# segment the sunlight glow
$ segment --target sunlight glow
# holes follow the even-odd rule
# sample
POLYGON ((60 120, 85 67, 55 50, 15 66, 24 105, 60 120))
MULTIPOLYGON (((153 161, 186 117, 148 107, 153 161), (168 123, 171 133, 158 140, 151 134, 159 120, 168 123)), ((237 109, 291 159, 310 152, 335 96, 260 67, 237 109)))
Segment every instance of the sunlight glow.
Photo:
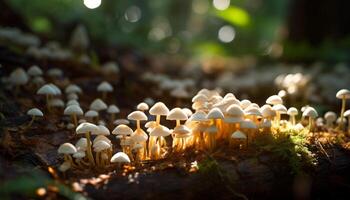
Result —
POLYGON ((218 36, 219 40, 225 43, 229 43, 229 42, 233 41, 233 40, 235 37, 236 32, 235 31, 233 27, 231 26, 225 25, 227 26, 224 26, 219 29, 218 36))
POLYGON ((230 5, 230 0, 213 0, 213 4, 215 8, 219 10, 223 10, 227 9, 230 5))
POLYGON ((84 4, 87 8, 92 9, 98 8, 101 4, 101 0, 84 0, 84 4))
POLYGON ((126 20, 133 23, 139 21, 141 17, 141 13, 142 13, 140 8, 136 6, 131 6, 125 11, 125 15, 124 16, 126 20))

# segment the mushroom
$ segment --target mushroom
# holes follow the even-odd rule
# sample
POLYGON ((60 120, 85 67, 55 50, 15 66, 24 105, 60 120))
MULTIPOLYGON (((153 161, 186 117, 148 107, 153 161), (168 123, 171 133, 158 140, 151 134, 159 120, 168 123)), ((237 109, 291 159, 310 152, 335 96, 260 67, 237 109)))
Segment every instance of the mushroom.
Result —
POLYGON ((137 110, 139 110, 143 112, 147 111, 149 108, 148 104, 144 102, 142 102, 137 105, 137 110))
POLYGON ((205 137, 205 143, 207 147, 209 150, 213 150, 216 146, 216 142, 215 139, 217 138, 215 138, 218 131, 218 128, 214 125, 216 124, 213 124, 211 125, 207 128, 206 129, 204 133, 205 137))
POLYGON ((310 133, 313 129, 314 125, 314 120, 317 118, 318 114, 316 110, 312 107, 307 107, 309 108, 306 108, 302 115, 304 116, 302 117, 308 117, 309 119, 309 127, 310 133))
POLYGON ((93 122, 95 118, 97 122, 98 121, 99 113, 97 111, 93 110, 90 110, 86 112, 84 116, 92 120, 90 121, 93 122))
POLYGON ((189 97, 189 94, 184 87, 180 86, 182 87, 177 87, 170 92, 170 94, 171 96, 176 98, 177 102, 176 101, 176 105, 180 106, 182 98, 183 99, 185 99, 189 97))
POLYGON ((295 121, 295 116, 298 115, 298 110, 294 107, 290 107, 287 111, 287 113, 290 117, 290 121, 293 126, 295 125, 296 119, 295 121))
POLYGON ((332 128, 334 124, 335 120, 336 122, 337 117, 335 112, 329 111, 325 113, 324 117, 326 121, 326 125, 328 128, 332 128))
POLYGON ((27 75, 26 71, 21 68, 17 68, 10 74, 9 79, 12 84, 15 85, 15 93, 16 97, 18 93, 19 92, 20 86, 27 84, 27 83, 29 79, 28 75, 27 75))
MULTIPOLYGON (((111 148, 111 146, 107 141, 103 140, 97 140, 93 145, 94 150, 96 153, 96 165, 103 168, 105 167, 106 159, 103 159, 105 158, 101 156, 101 154, 106 153, 107 150, 111 148)), ((108 156, 107 157, 108 159, 108 156)))
POLYGON ((129 120, 125 119, 117 119, 112 123, 115 125, 119 125, 123 124, 126 125, 130 124, 129 120))
POLYGON ((86 155, 85 151, 78 151, 77 149, 77 152, 73 154, 73 158, 77 159, 75 160, 77 164, 80 168, 85 168, 85 166, 89 166, 89 163, 86 163, 84 160, 84 159, 86 156, 86 155))
POLYGON ((132 148, 137 150, 137 152, 135 159, 138 161, 141 160, 146 159, 147 155, 146 142, 148 138, 148 135, 141 129, 136 129, 132 135, 131 134, 131 139, 134 144, 132 148))
POLYGON ((64 101, 58 98, 54 98, 54 99, 49 100, 49 104, 51 108, 52 107, 63 108, 65 104, 64 101))
POLYGON ((27 71, 27 74, 32 77, 36 77, 44 75, 43 74, 42 70, 36 65, 31 66, 27 71))
POLYGON ((108 112, 111 116, 111 122, 114 122, 115 120, 115 115, 120 112, 120 109, 115 105, 113 104, 109 106, 107 110, 107 114, 108 112))
POLYGON ((246 143, 247 139, 247 136, 242 132, 238 130, 234 132, 231 135, 230 146, 233 146, 234 144, 238 144, 239 149, 242 149, 242 141, 246 143))
POLYGON ((58 91, 49 84, 47 84, 43 86, 37 91, 37 94, 44 95, 46 96, 46 100, 47 106, 48 111, 50 112, 51 110, 50 106, 49 101, 51 98, 53 96, 58 94, 58 91))
POLYGON ((235 104, 230 106, 225 110, 226 115, 224 119, 226 126, 224 129, 223 138, 231 139, 228 137, 232 136, 229 134, 237 130, 239 127, 240 122, 243 120, 245 114, 241 107, 238 105, 235 104))
POLYGON ((184 125, 180 125, 175 127, 172 134, 173 134, 173 149, 176 151, 181 151, 187 148, 187 144, 186 139, 187 138, 191 136, 191 130, 189 129, 184 125))
POLYGON ((266 101, 266 103, 272 105, 272 106, 280 104, 283 104, 283 101, 281 97, 277 95, 273 95, 269 97, 266 101))
POLYGON ((94 158, 92 153, 91 144, 90 135, 95 133, 95 132, 99 131, 99 129, 96 125, 86 122, 85 123, 81 123, 76 129, 76 133, 79 134, 85 134, 85 136, 87 140, 87 150, 86 148, 88 158, 91 165, 94 166, 95 166, 95 163, 94 158))
POLYGON ((129 156, 126 154, 122 152, 117 152, 119 153, 114 154, 110 160, 111 163, 118 163, 119 167, 121 167, 121 164, 125 163, 129 163, 131 162, 129 156))
POLYGON ((193 128, 192 127, 193 142, 194 145, 199 148, 204 148, 205 145, 204 140, 204 132, 207 127, 207 122, 209 121, 206 117, 206 113, 202 111, 197 111, 190 117, 189 121, 194 122, 195 124, 193 128))
POLYGON ((257 125, 250 120, 249 119, 245 119, 247 120, 243 120, 240 124, 240 128, 247 134, 247 148, 249 144, 250 142, 251 144, 251 142, 255 136, 256 130, 258 129, 257 125))
MULTIPOLYGON (((350 91, 346 89, 342 89, 337 92, 336 97, 337 98, 342 100, 341 114, 340 116, 341 120, 339 121, 343 122, 345 109, 346 109, 346 100, 349 99, 350 99, 350 91)), ((338 128, 341 130, 345 129, 344 128, 342 123, 341 122, 338 128)))
MULTIPOLYGON (((119 125, 112 131, 112 134, 119 136, 122 136, 121 140, 121 144, 124 143, 125 143, 126 137, 132 135, 133 133, 132 129, 128 126, 123 124, 119 125)), ((129 153, 127 147, 123 145, 121 145, 122 149, 123 152, 128 153, 129 153)))
POLYGON ((287 113, 287 109, 284 105, 280 104, 277 104, 272 107, 272 108, 276 113, 275 121, 275 125, 278 127, 280 124, 281 114, 285 114, 287 113))
POLYGON ((127 116, 128 120, 135 120, 137 124, 137 129, 141 129, 140 122, 141 121, 146 121, 148 119, 146 115, 143 112, 139 111, 135 111, 131 113, 127 116))
POLYGON ((76 166, 73 161, 72 157, 69 155, 71 155, 77 152, 76 148, 75 147, 75 146, 70 143, 65 143, 61 145, 60 146, 58 149, 58 153, 60 154, 64 154, 64 158, 65 162, 69 162, 71 166, 76 167, 76 166))
POLYGON ((180 120, 187 120, 188 118, 185 112, 180 108, 175 108, 171 110, 168 114, 166 118, 168 120, 176 120, 176 126, 180 126, 181 124, 180 120))
POLYGON ((82 93, 82 89, 77 85, 73 84, 68 85, 65 89, 65 93, 68 94, 80 94, 82 93))
POLYGON ((156 117, 156 121, 157 127, 160 123, 160 118, 161 116, 165 116, 168 115, 169 111, 169 110, 164 103, 160 102, 157 102, 157 103, 153 105, 149 111, 149 112, 151 115, 155 115, 156 117))
POLYGON ((156 127, 150 132, 149 149, 149 157, 152 159, 156 159, 160 158, 160 152, 162 145, 162 140, 163 138, 168 136, 171 135, 171 132, 167 127, 160 125, 156 127))
MULTIPOLYGON (((220 134, 222 130, 220 123, 221 120, 224 119, 224 116, 222 112, 219 108, 214 108, 210 110, 206 117, 207 119, 211 120, 211 125, 212 125, 216 126, 218 131, 216 132, 210 132, 208 139, 209 148, 212 149, 216 147, 216 136, 218 133, 220 134)), ((208 130, 212 130, 213 129, 209 127, 208 130)))
POLYGON ((30 128, 33 123, 34 122, 36 117, 43 117, 43 115, 42 111, 37 108, 33 108, 27 111, 27 115, 30 115, 32 118, 27 127, 28 128, 30 128))
POLYGON ((107 93, 112 92, 113 92, 113 86, 109 83, 105 81, 101 83, 100 83, 97 88, 97 91, 102 93, 102 98, 104 101, 107 97, 107 93))
POLYGON ((78 100, 79 98, 77 94, 75 93, 71 93, 67 95, 67 99, 70 100, 78 100))
POLYGON ((71 116, 72 120, 73 123, 75 127, 78 125, 78 121, 77 116, 80 116, 84 114, 82 109, 81 109, 79 105, 69 105, 71 106, 67 106, 64 111, 64 115, 68 115, 71 116))
POLYGON ((93 110, 97 111, 97 112, 107 109, 107 105, 100 99, 95 99, 90 105, 90 109, 93 110))

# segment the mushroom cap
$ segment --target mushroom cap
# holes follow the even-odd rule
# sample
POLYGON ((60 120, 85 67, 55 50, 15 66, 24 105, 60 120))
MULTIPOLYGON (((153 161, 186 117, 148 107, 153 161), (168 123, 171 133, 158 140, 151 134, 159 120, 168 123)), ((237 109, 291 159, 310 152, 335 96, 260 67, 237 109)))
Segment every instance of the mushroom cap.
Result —
POLYGON ((70 93, 67 95, 67 99, 70 100, 78 100, 79 98, 77 94, 75 93, 70 93))
POLYGON ((346 89, 343 89, 339 90, 336 94, 336 98, 341 99, 345 98, 346 99, 350 99, 350 91, 346 89))
POLYGON ((93 143, 96 143, 101 140, 106 142, 111 145, 112 145, 112 143, 110 139, 109 139, 104 135, 98 135, 93 141, 93 143))
POLYGON ((145 102, 142 102, 138 104, 137 107, 138 110, 145 111, 149 109, 148 103, 147 105, 145 102))
POLYGON ((195 103, 195 102, 199 102, 203 103, 208 101, 208 97, 206 95, 202 94, 198 94, 196 95, 192 98, 192 102, 195 103))
POLYGON ((51 83, 48 83, 48 85, 50 85, 54 90, 56 94, 54 95, 61 95, 62 93, 59 87, 58 88, 55 84, 51 83))
POLYGON ((269 97, 266 101, 267 104, 275 105, 279 104, 283 104, 283 101, 281 97, 277 95, 273 95, 269 97))
POLYGON ((195 111, 207 108, 207 104, 209 103, 205 102, 194 102, 192 105, 192 109, 197 110, 195 111))
POLYGON ((277 104, 275 105, 271 108, 275 111, 277 111, 281 113, 282 114, 283 114, 287 113, 287 109, 284 105, 280 104, 277 104))
POLYGON ((10 74, 9 79, 11 82, 12 83, 16 85, 22 85, 26 84, 29 80, 29 78, 25 70, 21 68, 18 68, 16 69, 10 74))
POLYGON ((312 117, 310 118, 315 119, 318 115, 317 111, 312 107, 308 107, 303 113, 302 116, 305 117, 312 117))
POLYGON ((344 117, 350 117, 350 108, 348 111, 347 109, 344 113, 344 117))
POLYGON ((27 111, 27 115, 34 116, 44 117, 43 116, 43 115, 42 111, 36 108, 33 108, 27 111))
POLYGON ((244 115, 244 110, 243 112, 242 108, 238 105, 233 104, 235 105, 230 105, 226 110, 226 114, 233 117, 243 117, 244 115))
POLYGON ((241 101, 240 100, 240 105, 242 109, 244 109, 250 106, 251 105, 251 101, 246 99, 245 99, 241 101))
POLYGON ((111 114, 114 113, 119 113, 120 111, 120 110, 117 106, 112 104, 112 105, 109 106, 107 110, 107 112, 111 114))
POLYGON ((71 115, 75 114, 79 116, 84 114, 83 111, 79 105, 71 105, 67 107, 66 107, 64 111, 64 115, 71 115))
POLYGON ((126 125, 130 124, 129 120, 125 119, 117 119, 112 123, 115 125, 125 124, 126 125))
POLYGON ((263 117, 265 118, 272 117, 276 116, 276 112, 274 111, 270 105, 267 104, 265 105, 260 108, 260 112, 261 112, 263 117))
POLYGON ((32 81, 33 83, 39 85, 43 85, 45 83, 45 79, 44 81, 43 77, 39 76, 37 76, 33 78, 32 81))
POLYGON ((98 112, 94 110, 90 110, 86 112, 84 116, 87 117, 95 117, 99 116, 98 112))
POLYGON ((184 111, 180 108, 175 108, 171 110, 168 114, 166 118, 168 120, 187 120, 188 118, 185 112, 182 112, 184 111))
MULTIPOLYGON (((335 112, 329 111, 325 113, 324 117, 327 121, 331 121, 334 122, 337 118, 337 116, 335 112)), ((345 117, 345 112, 344 115, 345 117)))
POLYGON ((123 152, 119 152, 115 154, 114 154, 110 160, 111 163, 129 163, 131 162, 129 157, 128 156, 128 155, 123 152))
POLYGON ((188 117, 189 117, 194 113, 188 108, 182 108, 182 110, 187 116, 188 117))
POLYGON ((136 129, 132 135, 131 136, 132 141, 136 142, 134 143, 139 143, 147 141, 148 137, 148 135, 141 129, 136 129))
POLYGON ((51 68, 53 69, 49 69, 47 72, 48 76, 55 77, 61 77, 63 75, 63 71, 61 69, 57 68, 51 68))
POLYGON ((152 128, 156 127, 157 124, 156 121, 150 121, 146 123, 145 126, 147 128, 152 128))
POLYGON ((232 93, 227 93, 224 97, 224 99, 232 98, 236 99, 235 95, 232 93))
POLYGON ((287 114, 291 116, 293 116, 298 115, 298 111, 295 107, 291 107, 287 110, 287 114))
POLYGON ((245 109, 245 114, 248 116, 262 116, 262 114, 259 109, 260 108, 253 107, 249 107, 245 109))
POLYGON ((76 105, 80 106, 79 102, 76 100, 69 100, 66 105, 68 106, 72 105, 76 105))
POLYGON ((208 119, 206 117, 206 113, 202 111, 198 111, 194 113, 190 118, 191 121, 200 122, 204 121, 208 121, 208 119))
POLYGON ((64 107, 65 104, 64 101, 58 98, 54 98, 54 99, 49 100, 48 104, 53 107, 62 107, 60 108, 64 107))
POLYGON ((65 93, 68 94, 75 93, 73 94, 78 94, 82 93, 82 89, 77 85, 75 84, 72 84, 68 85, 65 89, 65 93))
POLYGON ((173 134, 175 134, 175 137, 178 138, 185 138, 191 136, 191 131, 188 127, 184 125, 179 125, 181 126, 176 126, 173 131, 173 134))
POLYGON ((223 113, 221 111, 219 108, 214 108, 210 110, 206 117, 208 119, 223 119, 224 117, 223 113))
POLYGON ((152 106, 149 111, 150 114, 153 115, 161 115, 165 116, 168 115, 169 111, 169 110, 164 103, 160 102, 158 102, 152 106))
POLYGON ((76 142, 75 146, 78 152, 79 151, 86 151, 87 147, 87 139, 85 138, 81 138, 76 142))
POLYGON ((93 147, 95 152, 99 152, 110 148, 111 146, 109 143, 103 140, 98 140, 97 142, 93 144, 93 147))
POLYGON ((110 131, 109 130, 106 126, 102 125, 98 125, 99 131, 92 134, 95 135, 110 135, 110 131))
POLYGON ((78 126, 76 129, 76 133, 79 134, 83 134, 88 133, 90 132, 91 134, 99 131, 99 130, 98 126, 97 126, 93 124, 88 122, 83 122, 85 123, 82 123, 79 125, 78 126))
POLYGON ((250 120, 249 119, 245 119, 247 120, 243 120, 240 124, 240 127, 246 129, 256 129, 258 128, 256 124, 250 120))
POLYGON ((72 157, 79 159, 84 158, 86 155, 87 154, 83 151, 78 151, 72 155, 74 156, 72 157))
POLYGON ((127 116, 128 120, 131 120, 144 121, 148 120, 147 116, 143 113, 145 112, 139 111, 135 111, 131 113, 127 116))
POLYGON ((70 143, 64 143, 63 145, 62 143, 58 149, 58 153, 61 154, 73 154, 77 152, 77 150, 74 145, 73 145, 70 143))
POLYGON ((34 77, 37 76, 41 76, 43 73, 41 69, 36 65, 31 66, 27 71, 27 74, 34 77))
POLYGON ((56 95, 57 93, 57 92, 51 85, 47 84, 45 84, 45 85, 38 89, 37 94, 44 95, 56 95))
POLYGON ((242 132, 238 130, 236 131, 233 133, 232 132, 231 138, 234 139, 247 139, 247 136, 242 132))
POLYGON ((119 125, 112 131, 112 134, 117 135, 131 135, 133 134, 133 130, 128 126, 123 124, 119 125))
POLYGON ((90 105, 90 109, 92 110, 99 111, 107 109, 107 105, 100 99, 98 98, 94 100, 90 105))
POLYGON ((100 83, 97 88, 97 91, 102 92, 112 92, 113 90, 113 86, 109 83, 105 81, 101 83, 100 83))
POLYGON ((171 133, 171 132, 167 127, 160 125, 156 127, 150 132, 150 136, 155 136, 159 137, 161 136, 165 137, 170 135, 171 133))
POLYGON ((217 133, 218 132, 218 128, 214 125, 210 125, 210 126, 206 128, 205 132, 212 133, 217 133))
POLYGON ((106 73, 106 74, 113 73, 117 73, 119 72, 119 68, 117 63, 115 62, 106 62, 108 63, 104 63, 102 67, 102 71, 106 73))

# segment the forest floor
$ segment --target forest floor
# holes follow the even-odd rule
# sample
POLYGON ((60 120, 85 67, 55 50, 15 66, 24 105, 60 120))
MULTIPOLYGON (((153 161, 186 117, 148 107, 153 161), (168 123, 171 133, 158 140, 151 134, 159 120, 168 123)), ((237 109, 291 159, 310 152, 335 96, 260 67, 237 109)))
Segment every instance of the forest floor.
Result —
MULTIPOLYGON (((74 199, 81 194, 85 197, 95 199, 194 199, 202 198, 207 199, 309 199, 348 199, 350 192, 350 151, 346 144, 349 139, 346 135, 343 142, 325 142, 320 132, 317 142, 312 141, 302 147, 308 148, 301 152, 306 154, 301 156, 295 149, 295 141, 288 138, 274 141, 274 146, 258 143, 245 150, 238 151, 228 150, 224 145, 214 152, 196 151, 191 149, 181 154, 169 154, 166 159, 145 162, 139 166, 126 166, 122 169, 118 168, 103 171, 75 170, 62 174, 57 169, 64 159, 56 153, 59 145, 65 142, 75 142, 77 138, 73 131, 65 128, 65 124, 69 121, 69 117, 62 117, 63 110, 55 110, 35 122, 31 128, 25 128, 31 118, 25 114, 29 108, 38 107, 45 111, 45 103, 43 98, 35 94, 34 90, 28 87, 22 88, 21 93, 15 96, 13 91, 5 90, 5 86, 1 85, 0 95, 1 101, 0 111, 2 115, 1 123, 0 170, 0 195, 9 199, 74 199)), ((49 63, 45 62, 39 64, 45 68, 59 66, 72 83, 80 85, 85 93, 80 99, 81 107, 87 107, 92 100, 100 96, 95 90, 97 85, 104 80, 108 81, 115 86, 116 92, 107 99, 107 103, 116 103, 121 110, 120 118, 124 118, 134 107, 146 97, 159 98, 151 93, 154 86, 140 79, 137 72, 128 72, 121 70, 117 77, 103 74, 97 69, 91 69, 86 66, 68 62, 49 63)), ((36 62, 4 49, 0 50, 1 76, 7 75, 14 69, 19 66, 27 68, 36 62)), ((174 105, 174 101, 166 93, 160 97, 168 106, 174 105)), ((59 86, 67 83, 65 78, 58 80, 50 80, 59 86)), ((190 106, 190 99, 181 106, 190 106)), ((114 146, 118 149, 119 145, 112 139, 114 146)), ((141 61, 130 60, 137 65, 141 61)), ((334 139, 336 133, 330 133, 334 139)), ((101 118, 107 118, 106 114, 101 118)), ((110 128, 115 128, 110 124, 110 128)))

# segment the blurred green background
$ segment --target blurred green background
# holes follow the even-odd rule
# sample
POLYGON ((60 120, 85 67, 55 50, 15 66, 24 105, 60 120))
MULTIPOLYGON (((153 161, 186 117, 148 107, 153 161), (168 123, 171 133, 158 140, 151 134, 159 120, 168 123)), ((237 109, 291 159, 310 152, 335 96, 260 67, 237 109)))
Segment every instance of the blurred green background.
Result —
POLYGON ((296 61, 314 61, 318 60, 333 61, 347 61, 350 49, 349 26, 350 19, 346 8, 350 6, 346 1, 336 0, 326 0, 321 2, 314 0, 175 0, 153 0, 149 1, 131 0, 102 0, 100 5, 94 9, 88 9, 89 3, 98 4, 99 0, 84 0, 76 0, 5 0, 6 4, 18 14, 31 31, 38 33, 49 39, 66 41, 75 26, 81 23, 86 26, 94 45, 99 45, 103 44, 134 47, 148 53, 157 53, 178 54, 192 56, 210 56, 214 55, 227 56, 253 55, 258 57, 296 61))

